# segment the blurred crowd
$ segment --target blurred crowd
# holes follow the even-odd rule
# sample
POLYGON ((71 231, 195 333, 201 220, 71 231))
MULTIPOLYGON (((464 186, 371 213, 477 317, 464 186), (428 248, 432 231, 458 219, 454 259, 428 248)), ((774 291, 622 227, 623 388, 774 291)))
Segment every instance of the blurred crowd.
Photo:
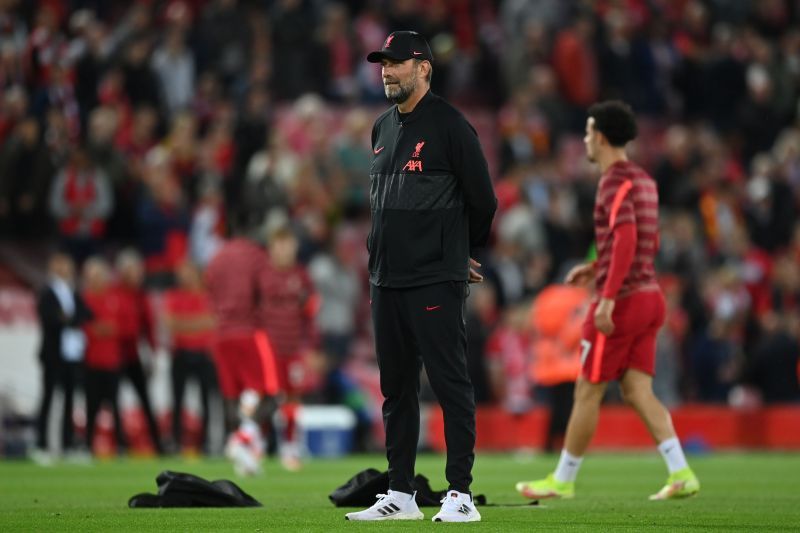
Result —
MULTIPOLYGON (((316 392, 341 383, 375 384, 368 315, 365 242, 369 216, 370 130, 373 118, 386 108, 379 68, 363 60, 392 30, 413 29, 427 36, 435 57, 432 90, 457 104, 475 124, 490 162, 500 205, 490 247, 481 258, 488 283, 474 287, 469 301, 471 365, 478 401, 523 411, 543 399, 533 390, 558 384, 535 346, 548 334, 536 318, 536 296, 562 279, 565 269, 589 256, 593 240, 591 214, 598 174, 585 160, 581 138, 586 108, 595 101, 616 97, 631 103, 639 117, 641 134, 630 155, 658 180, 662 220, 659 268, 671 311, 659 345, 657 391, 669 405, 687 401, 746 403, 797 401, 800 321, 800 4, 795 0, 136 0, 0 0, 0 234, 4 242, 50 242, 80 265, 133 247, 143 258, 145 287, 157 303, 185 277, 180 268, 196 268, 198 277, 225 241, 234 222, 252 228, 250 238, 263 242, 275 229, 288 227, 298 242, 297 257, 322 301, 315 322, 325 370, 348 369, 349 375, 320 379, 316 392)), ((336 401, 363 402, 345 388, 336 401)), ((569 334, 559 349, 576 355, 569 334)))

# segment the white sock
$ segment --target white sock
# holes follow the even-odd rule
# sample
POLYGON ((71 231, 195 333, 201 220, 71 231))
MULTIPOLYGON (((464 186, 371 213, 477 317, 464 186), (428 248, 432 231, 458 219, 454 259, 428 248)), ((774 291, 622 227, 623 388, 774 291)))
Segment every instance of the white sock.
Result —
POLYGON ((688 467, 688 464, 680 443, 677 437, 673 437, 662 442, 658 445, 658 449, 662 456, 666 464, 670 474, 688 467))
POLYGON ((583 458, 573 456, 563 448, 559 462, 554 474, 555 480, 561 482, 574 482, 575 480, 583 458))

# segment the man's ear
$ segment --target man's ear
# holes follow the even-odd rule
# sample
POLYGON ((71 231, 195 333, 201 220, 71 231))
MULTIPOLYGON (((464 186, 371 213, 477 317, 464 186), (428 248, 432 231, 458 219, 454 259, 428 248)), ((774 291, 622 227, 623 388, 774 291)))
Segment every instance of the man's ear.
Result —
POLYGON ((421 67, 424 67, 424 70, 421 70, 421 76, 423 80, 427 78, 429 73, 430 73, 432 66, 429 61, 422 61, 420 64, 421 67))
POLYGON ((595 132, 598 138, 601 145, 602 146, 610 146, 610 142, 609 142, 607 137, 600 131, 596 129, 595 128, 595 132))

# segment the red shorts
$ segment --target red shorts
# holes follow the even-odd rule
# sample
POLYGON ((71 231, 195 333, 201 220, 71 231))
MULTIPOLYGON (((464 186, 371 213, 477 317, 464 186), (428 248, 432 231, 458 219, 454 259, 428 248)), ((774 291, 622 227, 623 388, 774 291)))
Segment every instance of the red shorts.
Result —
POLYGON ((220 334, 216 337, 213 352, 221 393, 224 399, 237 399, 244 390, 252 389, 261 394, 273 396, 277 393, 279 388, 275 361, 266 334, 260 330, 253 332, 241 332, 220 334))
POLYGON ((657 334, 665 319, 665 302, 661 291, 646 291, 632 294, 616 302, 612 316, 615 327, 611 335, 607 337, 596 330, 594 322, 595 302, 590 306, 583 328, 581 344, 581 361, 583 377, 593 383, 605 382, 620 379, 627 369, 636 369, 651 375, 654 374, 656 342, 657 334))

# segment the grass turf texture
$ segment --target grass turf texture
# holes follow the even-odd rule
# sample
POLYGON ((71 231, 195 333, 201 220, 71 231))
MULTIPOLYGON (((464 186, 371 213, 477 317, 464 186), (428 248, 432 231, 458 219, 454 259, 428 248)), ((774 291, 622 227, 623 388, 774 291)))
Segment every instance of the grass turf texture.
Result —
MULTIPOLYGON (((45 469, 26 462, 0 462, 0 531, 301 531, 305 532, 356 531, 389 531, 452 528, 449 524, 430 523, 436 508, 422 508, 427 518, 422 522, 354 523, 343 520, 346 509, 335 508, 327 499, 329 492, 357 471, 367 467, 385 468, 385 462, 381 456, 357 456, 339 460, 315 460, 298 473, 285 472, 274 462, 268 462, 264 477, 238 480, 225 460, 126 459, 86 466, 64 464, 45 469), (242 488, 264 504, 262 509, 127 509, 127 498, 138 492, 155 492, 155 475, 165 469, 189 472, 211 479, 227 478, 237 481, 242 488)), ((797 531, 800 527, 800 454, 718 454, 689 458, 702 482, 701 495, 683 501, 649 502, 646 496, 657 491, 666 479, 666 471, 658 454, 590 455, 582 467, 574 501, 547 501, 538 507, 526 506, 514 490, 515 481, 543 476, 555 466, 556 456, 541 456, 520 460, 508 455, 479 454, 476 462, 474 492, 486 494, 489 503, 513 505, 480 507, 484 522, 457 526, 459 530, 509 531, 797 531)), ((420 456, 416 470, 430 478, 433 489, 445 488, 443 456, 428 455, 420 456)))

